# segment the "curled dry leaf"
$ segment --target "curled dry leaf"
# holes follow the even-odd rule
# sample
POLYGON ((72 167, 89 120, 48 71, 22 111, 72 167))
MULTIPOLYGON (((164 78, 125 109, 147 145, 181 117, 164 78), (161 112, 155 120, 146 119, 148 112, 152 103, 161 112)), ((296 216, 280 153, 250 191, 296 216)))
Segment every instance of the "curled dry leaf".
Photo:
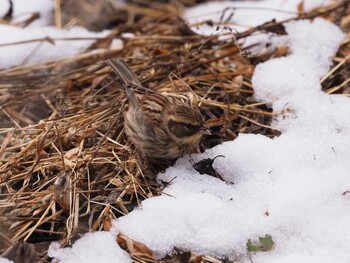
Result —
POLYGON ((120 233, 117 237, 117 241, 120 247, 128 251, 131 255, 136 256, 138 256, 142 258, 151 260, 155 260, 153 256, 153 251, 151 250, 145 245, 139 242, 133 240, 128 237, 121 234, 120 233))
POLYGON ((65 210, 69 210, 70 206, 70 178, 68 173, 62 173, 64 174, 58 176, 54 184, 54 198, 57 203, 65 210))
POLYGON ((220 174, 213 166, 214 160, 218 157, 224 157, 223 155, 219 155, 213 158, 214 159, 208 158, 204 159, 194 164, 193 163, 193 168, 201 174, 207 174, 220 179, 223 181, 224 181, 223 177, 220 174))
POLYGON ((304 11, 304 0, 302 0, 298 3, 297 7, 298 13, 303 13, 304 11))
POLYGON ((102 221, 103 228, 105 231, 109 231, 111 230, 113 225, 112 226, 113 215, 112 210, 111 212, 110 206, 107 206, 106 208, 107 210, 102 221))

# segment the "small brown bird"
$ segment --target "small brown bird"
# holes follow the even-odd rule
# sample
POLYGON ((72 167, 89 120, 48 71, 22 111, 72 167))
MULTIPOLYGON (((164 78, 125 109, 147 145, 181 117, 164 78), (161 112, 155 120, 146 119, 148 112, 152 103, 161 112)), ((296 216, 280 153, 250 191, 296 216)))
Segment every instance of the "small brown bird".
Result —
POLYGON ((129 107, 124 116, 126 134, 134 145, 150 159, 174 159, 183 155, 194 151, 197 147, 203 134, 211 134, 210 128, 206 126, 198 107, 194 106, 189 99, 185 100, 174 96, 166 96, 153 91, 148 91, 145 95, 135 91, 138 90, 148 90, 143 88, 124 60, 120 59, 109 59, 107 62, 124 83, 128 97, 129 107))

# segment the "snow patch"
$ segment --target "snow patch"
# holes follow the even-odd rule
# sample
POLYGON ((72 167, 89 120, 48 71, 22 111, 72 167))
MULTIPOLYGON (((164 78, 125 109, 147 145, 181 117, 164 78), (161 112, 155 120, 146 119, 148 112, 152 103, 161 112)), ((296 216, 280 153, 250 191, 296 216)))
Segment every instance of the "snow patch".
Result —
POLYGON ((57 259, 61 263, 107 263, 105 262, 114 263, 132 263, 131 259, 127 253, 119 247, 113 234, 109 232, 96 232, 86 234, 81 238, 75 242, 71 248, 61 248, 58 242, 54 242, 50 245, 48 253, 49 256, 57 259))
POLYGON ((100 37, 105 37, 110 31, 105 31, 98 33, 90 32, 84 28, 80 27, 74 27, 69 30, 63 30, 52 27, 40 27, 20 28, 8 25, 0 25, 0 35, 7 37, 0 38, 0 69, 26 64, 34 64, 53 59, 74 55, 82 52, 100 37), (28 43, 24 43, 6 46, 1 46, 3 44, 25 41, 39 39, 42 41, 35 41, 28 43), (53 38, 53 44, 45 40, 45 38, 53 38), (66 37, 66 40, 54 40, 57 39, 62 39, 66 37))
POLYGON ((236 140, 224 143, 201 154, 184 157, 157 178, 170 183, 161 196, 145 200, 140 208, 115 221, 115 228, 131 238, 147 245, 160 257, 173 252, 174 247, 192 251, 197 253, 230 258, 241 257, 248 262, 246 247, 248 239, 255 239, 270 234, 275 242, 275 247, 272 251, 253 254, 252 258, 255 263, 271 262, 348 262, 348 245, 350 241, 350 228, 347 223, 350 217, 350 199, 341 194, 350 189, 350 119, 350 102, 348 98, 322 93, 319 80, 331 67, 331 57, 335 55, 338 45, 344 35, 336 26, 322 19, 312 21, 289 22, 286 26, 291 54, 286 57, 272 60, 257 66, 253 79, 253 85, 260 100, 274 100, 273 111, 279 114, 283 108, 290 110, 277 118, 272 125, 282 130, 282 136, 271 139, 260 135, 240 134, 236 140), (192 167, 193 163, 208 157, 212 158, 218 155, 226 156, 215 160, 214 166, 229 183, 204 175, 198 174, 192 167))

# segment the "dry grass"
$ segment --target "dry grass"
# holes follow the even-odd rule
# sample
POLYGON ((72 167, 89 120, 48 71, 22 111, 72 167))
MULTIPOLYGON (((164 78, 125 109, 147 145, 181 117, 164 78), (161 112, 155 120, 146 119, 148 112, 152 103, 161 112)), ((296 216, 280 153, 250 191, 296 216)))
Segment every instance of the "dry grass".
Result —
MULTIPOLYGON (((224 141, 235 139, 238 133, 257 133, 272 137, 280 133, 269 126, 273 115, 268 107, 271 102, 255 102, 251 79, 256 63, 287 54, 288 50, 282 48, 262 54, 249 55, 249 47, 243 48, 236 43, 253 33, 263 31, 283 33, 282 23, 271 22, 241 33, 234 34, 236 41, 221 41, 215 36, 205 37, 194 34, 185 22, 177 16, 174 10, 181 10, 180 4, 175 8, 170 4, 165 3, 154 6, 148 1, 136 1, 118 10, 128 22, 120 23, 112 17, 108 23, 114 27, 109 37, 100 39, 83 54, 38 65, 20 66, 0 71, 0 253, 7 249, 17 251, 12 245, 25 240, 23 251, 31 251, 35 260, 48 261, 46 250, 51 241, 60 240, 62 244, 69 244, 83 233, 110 228, 111 220, 128 213, 145 199, 159 194, 161 189, 152 176, 142 170, 136 152, 124 134, 123 125, 123 112, 125 108, 125 95, 121 86, 105 63, 106 59, 118 56, 126 59, 146 87, 163 92, 176 92, 184 95, 193 92, 207 123, 213 130, 213 135, 204 139, 200 147, 201 152, 224 141), (114 37, 124 41, 124 48, 115 50, 108 48, 114 37), (135 33, 135 38, 123 38, 122 32, 135 33)), ((349 71, 350 39, 348 34, 334 60, 334 67, 321 82, 325 92, 349 95, 350 76, 349 71)), ((350 31, 350 12, 347 0, 307 13, 302 13, 292 19, 323 17, 339 24, 345 33, 350 31)), ((135 262, 155 262, 147 248, 135 241, 132 248, 126 237, 120 236, 117 241, 128 250, 135 262)), ((60 27, 72 22, 72 18, 62 18, 63 9, 56 7, 55 24, 60 27)), ((212 258, 192 255, 192 260, 198 262, 222 262, 212 258)), ((168 261, 187 260, 191 255, 181 252, 168 261)), ((33 40, 34 41, 55 41, 55 39, 33 40)))

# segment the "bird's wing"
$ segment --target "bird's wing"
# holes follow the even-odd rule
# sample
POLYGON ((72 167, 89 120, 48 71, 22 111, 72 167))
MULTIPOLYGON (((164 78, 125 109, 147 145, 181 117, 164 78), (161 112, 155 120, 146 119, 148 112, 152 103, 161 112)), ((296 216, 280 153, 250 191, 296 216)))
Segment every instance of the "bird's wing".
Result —
POLYGON ((163 118, 162 115, 166 113, 165 112, 169 106, 169 100, 164 96, 160 94, 153 94, 149 95, 146 95, 142 96, 141 101, 141 108, 142 112, 146 119, 150 121, 154 124, 157 125, 161 124, 163 118))

